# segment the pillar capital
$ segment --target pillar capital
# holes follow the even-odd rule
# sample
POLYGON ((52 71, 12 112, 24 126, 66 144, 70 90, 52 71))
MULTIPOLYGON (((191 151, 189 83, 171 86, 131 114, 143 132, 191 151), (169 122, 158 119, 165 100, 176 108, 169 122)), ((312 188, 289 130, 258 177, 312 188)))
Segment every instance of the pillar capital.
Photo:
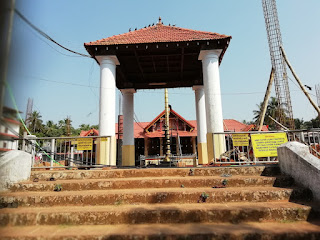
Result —
POLYGON ((131 94, 136 93, 136 90, 132 88, 128 89, 120 89, 121 93, 124 94, 131 94))
POLYGON ((96 58, 100 65, 108 64, 119 65, 120 65, 120 63, 116 55, 102 55, 100 56, 96 56, 96 58))
POLYGON ((222 51, 222 49, 216 49, 214 50, 201 50, 199 55, 198 60, 202 60, 202 61, 209 58, 213 58, 218 60, 222 51))
POLYGON ((202 85, 193 85, 192 89, 195 91, 199 90, 203 90, 204 88, 204 86, 202 85))

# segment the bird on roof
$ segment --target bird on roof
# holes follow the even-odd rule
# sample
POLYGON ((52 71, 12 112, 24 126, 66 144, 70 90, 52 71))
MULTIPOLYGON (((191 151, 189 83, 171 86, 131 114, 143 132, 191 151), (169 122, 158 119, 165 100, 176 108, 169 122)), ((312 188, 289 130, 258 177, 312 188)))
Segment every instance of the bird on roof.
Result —
POLYGON ((150 25, 149 23, 148 27, 152 26, 150 25))
POLYGON ((154 26, 154 23, 151 25, 154 26))
POLYGON ((309 86, 307 85, 303 85, 311 91, 313 89, 309 86))
POLYGON ((134 29, 137 30, 137 28, 134 29))
POLYGON ((129 28, 129 32, 131 32, 131 28, 129 28))

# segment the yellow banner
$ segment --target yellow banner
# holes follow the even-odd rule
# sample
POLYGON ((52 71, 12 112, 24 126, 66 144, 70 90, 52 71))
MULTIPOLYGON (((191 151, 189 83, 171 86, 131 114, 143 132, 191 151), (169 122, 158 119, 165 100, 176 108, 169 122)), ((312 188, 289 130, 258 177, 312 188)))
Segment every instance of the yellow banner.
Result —
POLYGON ((81 138, 77 139, 77 150, 92 150, 93 142, 93 138, 81 138))
POLYGON ((272 157, 277 156, 277 148, 282 144, 288 142, 286 133, 267 133, 265 134, 252 134, 251 137, 254 153, 255 157, 272 157))
POLYGON ((249 139, 248 134, 233 134, 232 137, 233 142, 233 146, 249 146, 249 139))

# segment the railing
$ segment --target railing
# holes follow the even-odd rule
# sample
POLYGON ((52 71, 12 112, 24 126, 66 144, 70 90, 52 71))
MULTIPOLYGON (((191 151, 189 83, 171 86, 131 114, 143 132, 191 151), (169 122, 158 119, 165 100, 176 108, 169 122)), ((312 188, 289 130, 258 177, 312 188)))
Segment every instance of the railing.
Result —
POLYGON ((260 132, 256 131, 246 132, 228 132, 214 133, 213 141, 222 137, 225 139, 226 147, 225 151, 217 157, 218 153, 214 155, 216 156, 211 164, 219 165, 220 164, 239 165, 265 163, 277 163, 278 161, 276 150, 277 146, 279 146, 285 135, 287 141, 298 141, 310 147, 310 153, 320 158, 319 148, 320 142, 320 129, 315 129, 313 130, 304 130, 282 131, 278 131, 260 132))
MULTIPOLYGON (((181 162, 185 160, 191 160, 192 164, 188 164, 190 165, 197 166, 197 155, 195 154, 184 154, 180 155, 170 155, 169 160, 169 167, 173 166, 177 166, 179 162, 181 162)), ((153 165, 160 166, 163 161, 164 161, 165 157, 166 156, 162 156, 156 155, 148 156, 140 155, 139 158, 140 167, 151 166, 153 165)))
POLYGON ((101 165, 97 163, 97 143, 98 139, 105 138, 103 139, 110 138, 109 136, 100 136, 78 137, 37 137, 30 135, 24 138, 16 139, 12 141, 18 141, 18 150, 22 150, 27 152, 32 155, 32 168, 76 168, 97 167, 101 167, 101 165))
MULTIPOLYGON (((38 138, 34 136, 29 136, 20 139, 0 140, 10 142, 14 149, 22 150, 31 153, 33 161, 32 168, 73 168, 100 167, 103 165, 97 164, 97 142, 99 138, 110 138, 107 136, 74 137, 48 137, 38 138)), ((288 141, 297 141, 309 146, 310 152, 315 156, 320 158, 320 129, 313 129, 311 130, 303 130, 272 132, 259 132, 255 131, 247 132, 229 132, 215 133, 214 136, 220 136, 225 142, 225 151, 221 154, 213 159, 209 164, 214 165, 222 165, 226 164, 233 165, 255 164, 264 163, 277 163, 278 159, 276 154, 260 156, 257 152, 253 143, 252 139, 258 136, 277 134, 284 134, 288 141)), ((141 167, 152 164, 158 165, 165 156, 140 156, 138 160, 141 167)), ((191 159, 188 164, 196 166, 196 155, 190 155, 176 156, 172 155, 170 158, 173 166, 177 166, 177 163, 182 162, 187 159, 191 159)))

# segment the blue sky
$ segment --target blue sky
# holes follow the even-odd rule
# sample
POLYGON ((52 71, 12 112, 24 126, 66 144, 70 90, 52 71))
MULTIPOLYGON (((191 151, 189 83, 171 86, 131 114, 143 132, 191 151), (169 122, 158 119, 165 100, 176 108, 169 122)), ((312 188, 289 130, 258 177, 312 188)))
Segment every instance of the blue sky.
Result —
MULTIPOLYGON (((246 0, 168 1, 144 1, 66 0, 16 0, 16 8, 33 23, 62 45, 85 54, 83 43, 127 32, 129 28, 140 28, 157 22, 159 15, 165 24, 175 24, 180 27, 220 33, 233 36, 220 68, 223 115, 224 119, 252 120, 256 105, 262 101, 269 76, 271 65, 261 0, 246 0)), ((57 121, 70 115, 74 128, 82 123, 91 124, 98 124, 99 108, 99 67, 94 60, 73 55, 45 40, 15 15, 8 77, 21 111, 25 112, 28 97, 34 98, 34 109, 40 112, 44 121, 50 120, 57 121)), ((284 47, 291 62, 302 81, 313 88, 310 92, 316 102, 314 86, 320 83, 319 59, 320 53, 320 0, 301 1, 297 0, 278 0, 277 5, 284 47)), ((138 91, 135 95, 135 111, 138 121, 150 121, 164 109, 163 89, 138 91)), ((185 118, 191 120, 195 119, 194 95, 191 88, 169 89, 169 101, 173 108, 185 118)), ((316 117, 316 113, 296 84, 289 80, 294 117, 306 120, 316 117)), ((6 105, 12 106, 7 96, 6 105)), ((117 90, 117 110, 119 92, 117 90)))

